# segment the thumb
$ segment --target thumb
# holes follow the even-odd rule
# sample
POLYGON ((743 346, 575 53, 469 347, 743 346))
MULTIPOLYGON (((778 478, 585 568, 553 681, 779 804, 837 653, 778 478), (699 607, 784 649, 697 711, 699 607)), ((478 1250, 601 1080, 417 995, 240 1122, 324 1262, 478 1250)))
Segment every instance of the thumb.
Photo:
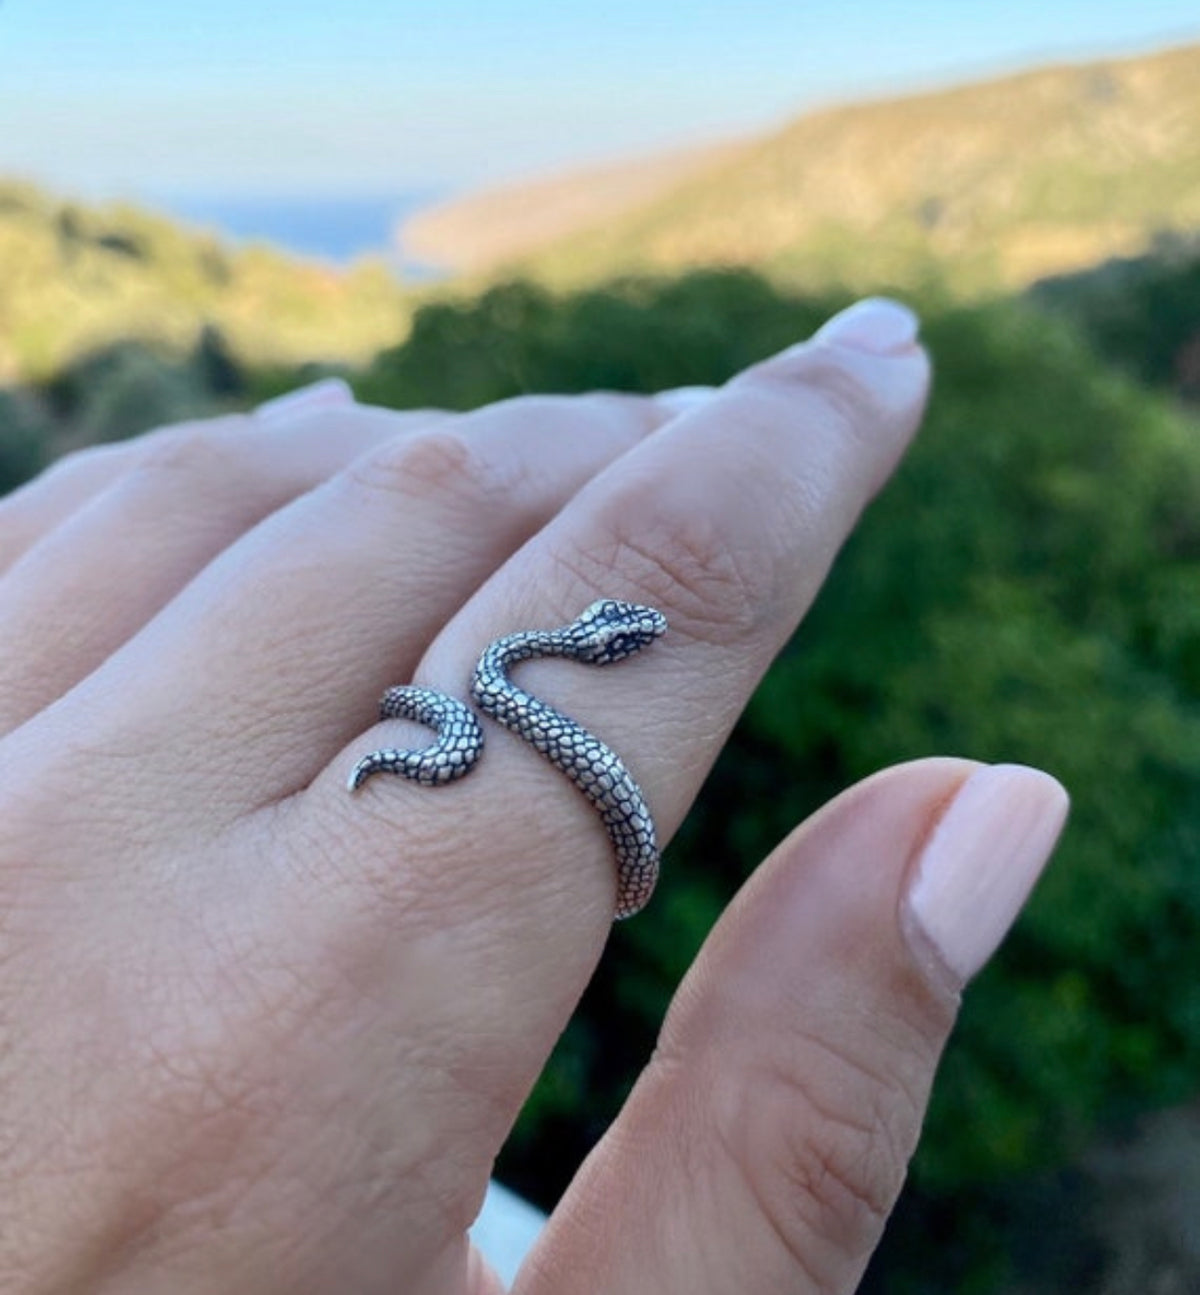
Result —
POLYGON ((513 1295, 684 1295, 854 1291, 902 1184, 962 986, 995 950, 1046 862, 1066 816, 1066 794, 1053 778, 1028 768, 930 759, 888 770, 846 792, 788 838, 763 865, 713 932, 673 1002, 657 1050, 620 1117, 582 1169, 519 1276, 513 1295))

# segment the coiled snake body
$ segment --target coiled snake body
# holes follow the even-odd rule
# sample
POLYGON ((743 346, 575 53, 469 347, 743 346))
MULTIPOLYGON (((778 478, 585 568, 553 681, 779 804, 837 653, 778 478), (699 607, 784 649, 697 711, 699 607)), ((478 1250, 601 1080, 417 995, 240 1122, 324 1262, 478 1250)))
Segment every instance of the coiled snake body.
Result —
MULTIPOLYGON (((659 855, 653 821, 640 788, 616 754, 580 724, 513 684, 507 673, 513 665, 535 658, 560 657, 596 665, 611 664, 634 654, 666 632, 666 619, 655 609, 616 600, 600 600, 567 626, 551 631, 522 631, 494 640, 483 653, 472 678, 471 697, 481 712, 521 737, 564 773, 597 809, 615 850, 617 866, 616 919, 632 916, 648 901, 658 877, 659 855)), ((463 777, 483 753, 484 735, 478 720, 468 705, 433 689, 405 686, 389 689, 381 702, 381 718, 408 718, 434 728, 439 736, 431 746, 417 750, 382 749, 360 759, 347 782, 352 791, 377 772, 395 773, 426 785, 439 785, 463 777)))

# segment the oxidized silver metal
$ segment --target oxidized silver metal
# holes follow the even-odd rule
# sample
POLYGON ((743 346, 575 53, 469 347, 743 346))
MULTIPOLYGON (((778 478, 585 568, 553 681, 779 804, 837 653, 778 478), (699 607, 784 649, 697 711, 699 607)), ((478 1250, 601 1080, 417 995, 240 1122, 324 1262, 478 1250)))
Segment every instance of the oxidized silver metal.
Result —
MULTIPOLYGON (((617 920, 633 915, 646 904, 658 879, 659 857, 654 825, 644 795, 618 756, 587 729, 546 703, 515 686, 507 672, 517 663, 541 657, 559 657, 602 666, 635 654, 666 632, 666 620, 656 609, 615 600, 599 600, 568 626, 552 631, 524 631, 498 638, 484 650, 472 678, 471 697, 481 712, 517 734, 566 775, 598 811, 612 843, 617 859, 617 920)), ((410 718, 434 728, 439 736, 432 746, 418 750, 382 749, 363 758, 354 768, 347 785, 352 792, 375 773, 390 771, 426 785, 440 785, 466 775, 482 753, 485 736, 473 712, 460 701, 434 690, 409 686, 388 689, 381 706, 381 718, 410 718)))

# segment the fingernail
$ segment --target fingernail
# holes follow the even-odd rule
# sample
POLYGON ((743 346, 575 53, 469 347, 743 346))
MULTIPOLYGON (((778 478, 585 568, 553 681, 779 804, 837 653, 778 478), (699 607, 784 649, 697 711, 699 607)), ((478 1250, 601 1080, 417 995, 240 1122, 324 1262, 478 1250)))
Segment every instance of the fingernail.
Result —
POLYGON ((900 354, 912 348, 916 341, 920 328, 918 316, 907 306, 888 298, 865 298, 832 318, 815 334, 813 341, 884 356, 900 354))
POLYGON ((1066 791, 1052 776, 1022 765, 997 765, 980 768, 961 787, 934 830, 919 859, 907 897, 905 920, 911 944, 919 959, 927 963, 930 949, 961 985, 975 975, 992 956, 1016 918, 1048 860, 1064 824, 1069 803, 1066 791))
POLYGON ((266 421, 286 418, 313 408, 349 404, 354 402, 353 391, 342 378, 330 377, 274 398, 263 403, 255 411, 256 417, 266 421))
POLYGON ((708 402, 713 396, 715 388, 704 386, 689 386, 661 391, 655 398, 656 402, 672 415, 679 415, 708 402))

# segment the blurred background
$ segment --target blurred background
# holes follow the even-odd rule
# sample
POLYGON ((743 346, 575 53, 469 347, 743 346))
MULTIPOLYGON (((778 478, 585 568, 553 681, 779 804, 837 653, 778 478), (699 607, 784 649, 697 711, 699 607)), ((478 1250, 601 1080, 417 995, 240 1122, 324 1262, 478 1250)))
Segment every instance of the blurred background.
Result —
POLYGON ((500 1178, 549 1209, 644 1064, 671 991, 729 896, 773 843, 831 794, 885 764, 935 752, 1036 763, 1054 772, 1074 794, 1074 814, 1056 861, 1009 944, 968 994, 903 1203, 863 1289, 868 1292, 1153 1295, 1200 1291, 1200 23, 1192 3, 808 3, 610 0, 601 8, 536 1, 405 3, 143 5, 132 0, 6 0, 0 8, 0 486, 11 489, 61 451, 187 417, 240 408, 326 373, 342 373, 366 401, 465 408, 519 392, 711 384, 805 333, 858 293, 893 293, 918 307, 937 366, 936 394, 919 444, 846 549, 814 611, 770 673, 669 854, 660 894, 644 916, 620 928, 497 1168, 500 1178))

